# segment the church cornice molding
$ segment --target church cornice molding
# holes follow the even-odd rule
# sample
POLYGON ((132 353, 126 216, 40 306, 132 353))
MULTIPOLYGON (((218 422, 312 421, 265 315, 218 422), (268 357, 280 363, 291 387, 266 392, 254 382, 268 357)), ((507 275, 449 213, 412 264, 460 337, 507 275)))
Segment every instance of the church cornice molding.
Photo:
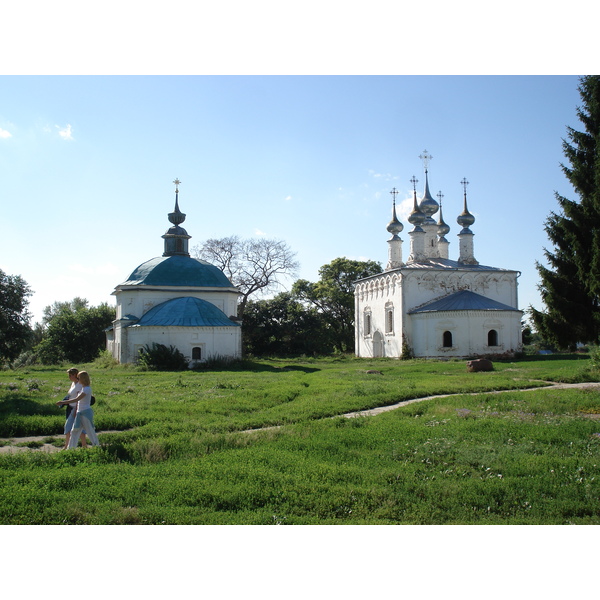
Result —
POLYGON ((235 293, 241 295, 239 288, 233 287, 219 287, 189 286, 160 286, 139 284, 141 285, 118 285, 112 293, 114 295, 120 292, 134 291, 139 292, 154 292, 158 291, 165 292, 191 292, 193 293, 214 292, 235 293))
POLYGON ((162 332, 177 331, 193 329, 205 330, 208 332, 228 332, 233 329, 241 327, 241 323, 235 323, 230 326, 190 325, 182 325, 178 326, 174 325, 138 325, 140 324, 132 325, 127 329, 139 331, 141 330, 148 331, 154 330, 162 332))
POLYGON ((412 313, 408 312, 408 316, 412 318, 422 318, 429 319, 433 318, 476 317, 474 316, 483 317, 489 315, 493 315, 497 317, 508 316, 513 316, 515 312, 523 314, 523 311, 515 308, 514 310, 482 309, 475 309, 451 311, 450 310, 442 311, 431 311, 412 313))

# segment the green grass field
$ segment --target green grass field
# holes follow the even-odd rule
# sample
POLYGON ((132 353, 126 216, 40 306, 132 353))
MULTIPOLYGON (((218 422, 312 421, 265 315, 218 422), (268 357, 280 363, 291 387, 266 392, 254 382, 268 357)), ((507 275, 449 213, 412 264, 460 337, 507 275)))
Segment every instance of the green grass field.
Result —
MULTIPOLYGON (((0 524, 595 524, 600 523, 600 420, 600 389, 542 389, 550 382, 600 381, 600 374, 585 355, 537 357, 515 362, 496 362, 493 373, 466 373, 465 361, 331 359, 257 360, 218 370, 177 373, 142 372, 130 368, 87 365, 97 401, 94 416, 102 447, 49 453, 38 450, 0 454, 0 524), (346 419, 343 414, 440 394, 454 395, 410 404, 376 416, 346 419), (383 374, 367 374, 373 368, 383 374)), ((10 445, 9 438, 44 435, 46 441, 61 447, 64 412, 53 405, 68 389, 66 367, 0 371, 0 443, 10 445)))

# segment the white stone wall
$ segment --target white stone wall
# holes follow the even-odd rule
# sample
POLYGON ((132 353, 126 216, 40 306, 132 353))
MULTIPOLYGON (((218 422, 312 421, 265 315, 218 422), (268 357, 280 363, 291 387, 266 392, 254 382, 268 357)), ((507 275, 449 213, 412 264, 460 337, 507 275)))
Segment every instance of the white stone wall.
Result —
POLYGON ((440 356, 467 356, 479 354, 498 354, 521 351, 521 312, 501 311, 467 311, 459 316, 457 311, 449 311, 440 317, 440 313, 406 314, 413 309, 461 290, 468 290, 518 309, 517 280, 517 271, 444 270, 403 268, 385 273, 357 284, 355 291, 355 355, 365 357, 381 356, 400 357, 405 342, 415 356, 429 357, 440 356), (487 332, 491 329, 498 331, 498 347, 487 347, 487 332), (442 333, 446 330, 453 331, 453 348, 443 348, 442 333), (389 331, 386 316, 389 309, 393 309, 393 331, 389 331), (365 331, 366 314, 370 319, 370 332, 365 331))
POLYGON ((431 301, 442 298, 455 292, 463 290, 468 290, 517 309, 517 273, 512 271, 460 271, 421 269, 403 269, 403 285, 405 289, 406 312, 431 301))
POLYGON ((120 319, 127 315, 131 315, 140 318, 153 307, 169 300, 182 297, 192 297, 208 301, 217 307, 228 317, 237 316, 237 301, 239 293, 230 291, 224 291, 219 288, 205 288, 200 291, 196 288, 182 288, 173 287, 164 289, 156 288, 118 288, 113 293, 117 300, 117 311, 116 318, 120 319))
POLYGON ((376 356, 399 357, 402 352, 402 336, 405 319, 402 308, 402 292, 401 279, 399 272, 386 273, 363 284, 358 285, 355 294, 356 315, 355 322, 355 352, 356 356, 371 357, 376 356), (368 313, 370 317, 370 332, 365 332, 365 317, 368 313), (390 311, 393 317, 391 325, 387 320, 387 316, 390 311))
POLYGON ((236 359, 241 357, 241 327, 132 327, 127 328, 122 355, 124 359, 120 362, 136 362, 139 349, 147 345, 154 343, 162 344, 168 347, 172 345, 179 349, 190 362, 192 361, 192 348, 197 347, 201 348, 203 361, 212 357, 225 356, 236 359))
POLYGON ((116 317, 112 339, 107 339, 107 348, 120 363, 136 362, 138 355, 138 349, 153 342, 176 347, 191 361, 193 346, 201 347, 203 360, 215 356, 226 356, 232 358, 240 358, 242 352, 241 327, 139 327, 131 326, 131 321, 124 318, 129 314, 138 319, 155 306, 172 299, 183 297, 193 297, 209 302, 218 308, 228 317, 237 316, 237 308, 238 292, 216 288, 195 288, 166 286, 162 289, 158 287, 132 287, 120 286, 113 293, 116 297, 116 317))
POLYGON ((415 357, 466 357, 480 355, 513 354, 522 350, 521 333, 521 312, 505 311, 447 311, 436 313, 423 313, 412 315, 412 346, 415 357), (488 346, 488 334, 491 329, 497 332, 497 345, 488 346), (449 331, 452 336, 452 347, 444 347, 444 331, 449 331))

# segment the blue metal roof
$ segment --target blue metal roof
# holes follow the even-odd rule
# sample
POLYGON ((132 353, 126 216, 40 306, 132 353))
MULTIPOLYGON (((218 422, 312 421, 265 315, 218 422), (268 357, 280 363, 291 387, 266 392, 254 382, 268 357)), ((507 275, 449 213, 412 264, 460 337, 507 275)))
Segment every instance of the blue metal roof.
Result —
POLYGON ((139 265, 122 285, 144 285, 198 287, 233 287, 232 283, 218 267, 204 261, 187 256, 175 255, 154 258, 139 265))
POLYGON ((471 310, 500 311, 520 311, 516 308, 507 305, 467 290, 463 290, 449 295, 443 298, 429 302, 408 312, 411 314, 429 312, 471 310))
POLYGON ((144 314, 138 322, 130 327, 155 326, 204 327, 239 327, 240 325, 229 319, 221 310, 211 303, 201 299, 190 297, 183 297, 169 300, 154 307, 144 314))

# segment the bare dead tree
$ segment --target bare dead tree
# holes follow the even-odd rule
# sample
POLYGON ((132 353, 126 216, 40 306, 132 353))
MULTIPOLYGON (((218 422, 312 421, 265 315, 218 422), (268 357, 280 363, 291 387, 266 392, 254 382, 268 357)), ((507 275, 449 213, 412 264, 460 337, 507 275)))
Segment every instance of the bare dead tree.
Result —
POLYGON ((264 238, 242 240, 237 236, 232 236, 220 239, 209 239, 191 249, 195 257, 210 263, 220 268, 234 285, 239 288, 242 294, 238 307, 238 317, 242 318, 249 298, 252 294, 259 293, 265 294, 273 291, 281 286, 281 277, 296 277, 299 267, 299 262, 295 260, 296 255, 284 241, 264 238))

